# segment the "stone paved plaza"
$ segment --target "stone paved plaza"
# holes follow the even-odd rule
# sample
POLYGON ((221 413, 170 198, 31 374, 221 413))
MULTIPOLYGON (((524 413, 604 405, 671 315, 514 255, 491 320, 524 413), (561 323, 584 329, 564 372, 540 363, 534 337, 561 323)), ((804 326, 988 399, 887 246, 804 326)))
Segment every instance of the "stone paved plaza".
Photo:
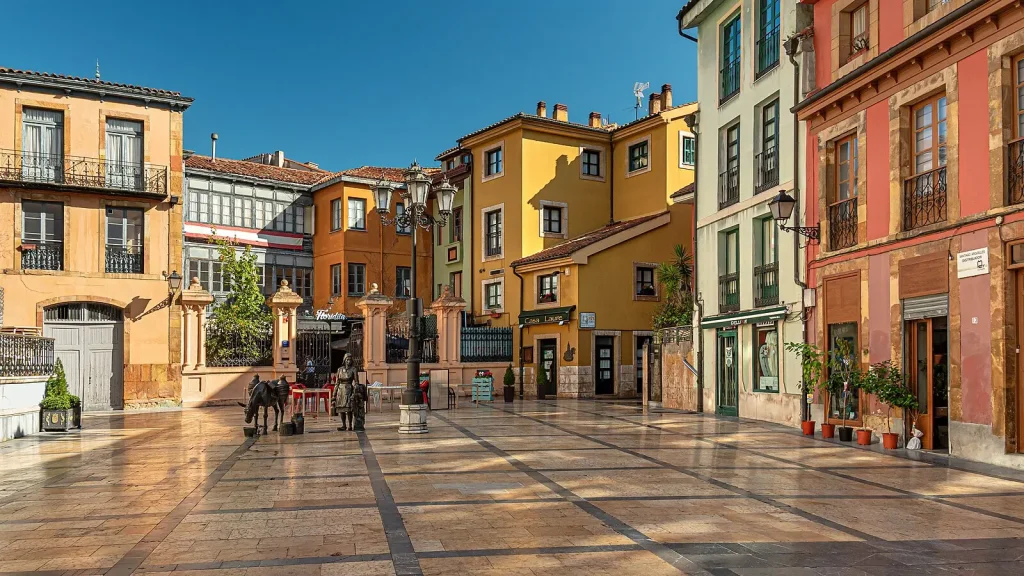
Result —
POLYGON ((1024 564, 1024 474, 921 455, 912 460, 802 437, 790 429, 754 422, 675 413, 642 414, 634 405, 561 400, 460 408, 430 415, 430 434, 411 438, 397 435, 397 410, 371 411, 366 434, 336 432, 336 423, 309 420, 305 436, 243 439, 240 407, 87 417, 82 433, 36 436, 0 444, 0 574, 145 574, 188 573, 206 576, 246 574, 349 575, 426 574, 619 575, 700 574, 731 575, 1022 574, 1024 564))

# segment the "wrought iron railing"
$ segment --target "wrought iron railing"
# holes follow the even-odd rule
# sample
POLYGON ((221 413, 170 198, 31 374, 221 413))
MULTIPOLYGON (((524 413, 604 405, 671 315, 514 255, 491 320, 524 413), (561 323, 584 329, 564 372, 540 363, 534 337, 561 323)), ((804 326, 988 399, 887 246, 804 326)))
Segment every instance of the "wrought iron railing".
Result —
POLYGON ((0 181, 52 184, 166 195, 168 167, 159 165, 108 161, 104 159, 0 149, 0 181))
MULTIPOLYGON (((387 323, 386 344, 386 359, 388 363, 405 363, 408 359, 409 337, 410 339, 409 320, 407 316, 402 315, 389 318, 387 323)), ((419 337, 420 349, 420 362, 425 363, 435 363, 439 361, 437 344, 438 336, 436 316, 430 315, 421 318, 419 337)))
POLYGON ((241 331, 219 326, 213 319, 206 326, 206 366, 213 367, 266 366, 273 366, 273 334, 270 328, 257 328, 241 331))
POLYGON ((1024 203, 1024 137, 1010 143, 1008 149, 1009 156, 1007 165, 1008 179, 1008 204, 1017 204, 1024 203))
POLYGON ((829 224, 829 246, 832 251, 853 246, 857 243, 858 216, 857 211, 857 198, 853 197, 831 205, 828 212, 829 224))
POLYGON ((738 311, 740 307, 739 298, 739 273, 732 273, 719 276, 719 309, 721 313, 738 311))
POLYGON ((106 245, 105 264, 105 272, 113 273, 141 274, 144 270, 144 256, 142 246, 106 245))
POLYGON ((723 103, 739 92, 740 88, 740 78, 741 62, 740 58, 736 57, 724 63, 720 71, 720 104, 723 103))
POLYGON ((904 181, 904 188, 903 225, 905 231, 936 223, 946 221, 947 215, 946 166, 938 168, 912 176, 904 181))
POLYGON ((770 187, 779 185, 779 168, 778 147, 770 147, 755 156, 756 176, 755 191, 760 192, 770 187))
POLYGON ((735 166, 720 174, 719 181, 719 194, 718 198, 719 204, 719 210, 738 202, 739 198, 739 166, 735 166))
POLYGON ((486 249, 486 257, 501 255, 502 251, 501 238, 500 234, 490 233, 487 234, 486 249))
POLYGON ((759 77, 777 66, 779 62, 780 50, 779 28, 777 24, 773 29, 765 31, 764 36, 757 40, 756 44, 757 56, 757 66, 756 77, 759 77))
POLYGON ((44 242, 40 242, 23 239, 21 245, 21 268, 27 270, 63 270, 63 242, 50 240, 44 242))
POLYGON ((512 328, 492 327, 462 327, 460 348, 462 362, 511 362, 513 358, 513 335, 512 328))
POLYGON ((755 267, 753 271, 754 283, 754 303, 755 307, 761 307, 779 304, 779 289, 778 266, 778 262, 773 262, 755 267))
POLYGON ((53 372, 55 360, 53 339, 31 335, 8 333, 0 333, 0 377, 43 376, 47 376, 53 372))

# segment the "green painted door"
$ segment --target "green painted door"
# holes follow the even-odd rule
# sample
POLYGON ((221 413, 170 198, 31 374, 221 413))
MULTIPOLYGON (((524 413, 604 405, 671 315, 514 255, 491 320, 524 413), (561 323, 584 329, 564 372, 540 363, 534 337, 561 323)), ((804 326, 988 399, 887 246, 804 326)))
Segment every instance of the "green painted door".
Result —
POLYGON ((738 416, 738 376, 739 352, 737 348, 737 332, 732 329, 718 332, 717 343, 717 366, 716 393, 716 413, 731 416, 738 416))

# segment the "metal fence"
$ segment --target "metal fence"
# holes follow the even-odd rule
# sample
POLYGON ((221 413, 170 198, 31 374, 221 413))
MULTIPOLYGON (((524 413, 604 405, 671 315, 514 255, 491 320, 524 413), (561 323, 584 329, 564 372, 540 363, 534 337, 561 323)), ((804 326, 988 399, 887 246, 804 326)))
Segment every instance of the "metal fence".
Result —
POLYGON ((267 366, 273 365, 273 334, 271 329, 242 332, 223 329, 211 322, 206 329, 207 367, 218 367, 267 366))
POLYGON ((689 326, 682 326, 680 327, 670 327, 657 330, 655 334, 655 343, 668 343, 693 342, 693 328, 689 326))
POLYGON ((0 333, 0 377, 41 376, 46 376, 52 373, 54 368, 54 340, 50 338, 20 334, 0 333))
POLYGON ((511 362, 513 358, 513 335, 512 328, 492 327, 462 327, 460 347, 462 362, 511 362))
MULTIPOLYGON (((387 323, 386 346, 386 359, 389 364, 405 363, 408 359, 408 352, 410 332, 408 317, 403 315, 389 318, 387 323)), ((437 343, 438 336, 436 316, 430 315, 420 318, 421 323, 419 332, 420 346, 420 361, 424 363, 435 363, 439 361, 437 343)))
POLYGON ((166 195, 168 170, 166 166, 138 163, 118 162, 95 158, 2 149, 0 153, 0 180, 132 191, 158 195, 166 195))

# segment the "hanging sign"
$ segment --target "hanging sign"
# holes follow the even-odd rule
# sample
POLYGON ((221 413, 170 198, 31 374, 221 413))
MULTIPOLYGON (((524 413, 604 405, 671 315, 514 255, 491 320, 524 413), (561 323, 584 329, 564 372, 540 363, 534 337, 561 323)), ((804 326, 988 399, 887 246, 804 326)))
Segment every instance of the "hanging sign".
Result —
POLYGON ((957 253, 957 278, 964 278, 982 275, 989 273, 989 256, 987 247, 978 249, 957 253))

